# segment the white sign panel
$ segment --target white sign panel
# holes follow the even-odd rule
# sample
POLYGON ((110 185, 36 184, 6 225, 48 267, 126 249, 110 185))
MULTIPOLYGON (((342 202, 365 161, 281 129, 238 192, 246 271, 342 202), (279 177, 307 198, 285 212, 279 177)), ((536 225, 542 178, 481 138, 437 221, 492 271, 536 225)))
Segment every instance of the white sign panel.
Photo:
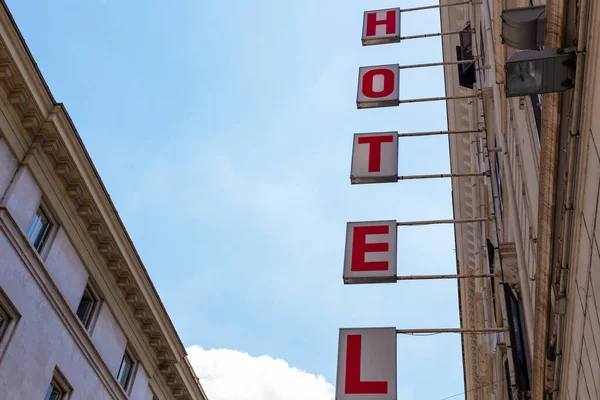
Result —
POLYGON ((398 8, 380 10, 366 11, 364 14, 362 38, 362 45, 373 45, 400 42, 400 9, 398 8))
POLYGON ((352 153, 351 180, 352 184, 372 183, 391 182, 397 182, 398 178, 398 132, 386 132, 381 133, 355 134, 352 153))
POLYGON ((335 400, 396 400, 397 395, 396 376, 396 328, 364 328, 362 329, 340 329, 338 359, 337 379, 335 400))
POLYGON ((360 67, 357 100, 357 105, 358 109, 391 106, 397 106, 399 101, 399 64, 364 67, 360 67))
POLYGON ((374 283, 396 282, 397 270, 397 228, 396 221, 351 222, 347 223, 346 242, 343 278, 345 284, 374 283))

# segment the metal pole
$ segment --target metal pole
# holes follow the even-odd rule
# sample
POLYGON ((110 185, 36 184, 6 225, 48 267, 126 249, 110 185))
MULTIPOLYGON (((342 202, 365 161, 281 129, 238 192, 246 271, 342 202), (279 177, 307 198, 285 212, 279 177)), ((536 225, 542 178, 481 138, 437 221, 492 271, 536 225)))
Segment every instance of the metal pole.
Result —
POLYGON ((429 329, 397 329, 396 332, 398 334, 424 334, 447 333, 453 333, 476 334, 500 333, 509 331, 507 327, 503 327, 501 328, 451 328, 429 329))
POLYGON ((440 174, 420 175, 398 176, 398 180, 403 180, 424 179, 446 178, 467 177, 485 176, 487 173, 449 173, 447 174, 440 174))
POLYGON ((398 136, 399 138, 406 137, 418 137, 422 136, 441 135, 463 134, 478 133, 484 132, 481 130, 454 130, 452 131, 432 131, 426 132, 404 133, 399 133, 398 136))
POLYGON ((419 275, 401 276, 397 276, 396 279, 397 281, 412 280, 424 280, 445 279, 458 279, 481 278, 493 278, 497 276, 493 274, 474 274, 472 275, 419 275))
MULTIPOLYGON (((461 2, 449 4, 443 4, 427 6, 411 8, 404 9, 400 9, 400 12, 408 12, 424 10, 447 7, 463 5, 472 3, 470 2, 472 1, 463 1, 465 2, 461 2)), ((473 2, 473 4, 482 4, 479 2, 473 2)))
POLYGON ((454 34, 471 33, 472 30, 463 30, 461 31, 444 32, 436 33, 424 34, 401 37, 400 36, 400 41, 404 40, 415 39, 434 37, 452 35, 454 34))
POLYGON ((399 99, 398 104, 409 103, 423 102, 432 101, 453 100, 466 99, 470 99, 477 98, 477 95, 463 95, 461 96, 449 96, 441 97, 423 98, 400 100, 399 99))
POLYGON ((431 67, 438 66, 453 65, 468 64, 472 64, 474 63, 474 59, 469 59, 471 60, 454 61, 438 62, 421 64, 407 65, 403 65, 399 66, 399 69, 409 69, 414 68, 431 67))
POLYGON ((396 223, 397 226, 415 226, 424 225, 447 224, 470 223, 479 222, 493 220, 493 216, 488 218, 483 218, 461 219, 435 220, 421 221, 399 222, 396 223))

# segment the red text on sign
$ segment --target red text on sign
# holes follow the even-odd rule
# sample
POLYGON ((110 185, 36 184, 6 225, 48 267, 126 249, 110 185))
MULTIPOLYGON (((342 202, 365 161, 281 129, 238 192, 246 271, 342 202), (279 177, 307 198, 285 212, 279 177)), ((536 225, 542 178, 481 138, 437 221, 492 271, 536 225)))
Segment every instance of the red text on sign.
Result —
POLYGON ((393 70, 382 68, 379 68, 370 70, 364 74, 363 78, 361 91, 366 97, 373 98, 382 98, 391 95, 395 89, 395 74, 393 70), (383 80, 383 88, 379 91, 375 91, 374 84, 375 86, 375 77, 381 76, 383 80))
POLYGON ((388 394, 388 382, 384 381, 361 381, 361 364, 362 336, 360 335, 347 335, 346 358, 345 394, 388 394))
POLYGON ((388 271, 388 261, 380 261, 366 262, 365 259, 366 253, 373 252, 389 252, 389 243, 366 243, 367 235, 389 234, 389 226, 385 225, 381 225, 379 226, 355 226, 353 229, 352 250, 351 271, 388 271))
POLYGON ((377 12, 367 13, 366 30, 366 36, 376 36, 376 30, 377 26, 382 25, 386 26, 385 33, 388 35, 397 33, 396 31, 397 27, 396 20, 396 10, 387 10, 385 19, 379 20, 377 18, 377 12))
POLYGON ((358 137, 358 144, 369 144, 368 159, 368 172, 380 172, 381 168, 381 155, 382 143, 392 143, 394 138, 391 134, 387 136, 376 136, 358 137))

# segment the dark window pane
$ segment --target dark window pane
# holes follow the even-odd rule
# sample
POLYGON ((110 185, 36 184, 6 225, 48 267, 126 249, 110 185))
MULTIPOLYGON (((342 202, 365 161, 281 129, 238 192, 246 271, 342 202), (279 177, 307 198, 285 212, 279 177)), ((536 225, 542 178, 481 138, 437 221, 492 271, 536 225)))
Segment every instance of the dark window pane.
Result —
POLYGON ((35 215, 26 234, 27 237, 34 247, 38 252, 41 250, 48 235, 50 226, 49 220, 42 210, 40 208, 35 215))
POLYGON ((506 386, 507 394, 506 399, 508 400, 512 400, 512 388, 510 376, 510 372, 508 359, 506 359, 504 363, 505 376, 506 382, 506 386))
POLYGON ((86 288, 83 295, 79 305, 76 313, 79 318, 83 324, 83 325, 87 327, 89 323, 96 304, 97 303, 96 299, 92 294, 88 287, 86 288))
POLYGON ((495 160, 495 164, 496 180, 498 192, 498 202, 499 206, 500 216, 501 218, 503 214, 503 208, 502 189, 502 185, 501 172, 498 157, 496 156, 495 160))
POLYGON ((541 115, 542 107, 542 95, 538 94, 530 95, 530 99, 533 113, 538 141, 538 146, 541 141, 541 123, 542 119, 541 115))
MULTIPOLYGON (((470 31, 471 27, 470 23, 465 26, 464 30, 460 33, 459 38, 460 45, 456 47, 457 57, 457 61, 473 60, 472 35, 470 31)), ((466 64, 458 64, 458 69, 459 85, 465 87, 472 89, 476 81, 475 72, 475 63, 468 63, 466 64)))
POLYGON ((45 400, 58 400, 62 397, 62 393, 58 387, 53 383, 52 383, 48 389, 48 390, 44 399, 45 400))
POLYGON ((127 353, 125 353, 118 374, 117 378, 122 387, 125 388, 127 385, 131 371, 133 362, 127 353))
MULTIPOLYGON (((494 265, 495 249, 493 245, 490 240, 487 240, 486 247, 487 245, 487 253, 489 269, 491 274, 495 273, 494 265)), ((495 278, 491 278, 490 282, 491 284, 492 301, 493 307, 494 321, 496 318, 496 301, 495 282, 495 278)))
POLYGON ((508 284, 504 284, 506 301, 507 313, 513 358, 515 373, 515 377, 517 388, 522 391, 526 391, 530 390, 529 374, 528 370, 525 343, 524 331, 521 324, 521 319, 519 306, 519 302, 508 284))

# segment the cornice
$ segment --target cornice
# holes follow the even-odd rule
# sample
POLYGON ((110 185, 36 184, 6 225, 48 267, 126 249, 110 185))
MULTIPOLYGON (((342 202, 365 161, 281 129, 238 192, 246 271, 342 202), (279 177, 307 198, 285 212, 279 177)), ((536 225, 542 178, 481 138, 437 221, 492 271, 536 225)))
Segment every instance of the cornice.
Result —
MULTIPOLYGON (((476 334, 462 336, 465 383, 468 398, 474 400, 480 399, 481 378, 486 378, 480 372, 481 363, 480 348, 476 334)), ((455 236, 458 274, 476 273, 477 261, 477 233, 475 224, 455 224, 455 236)), ((449 135, 450 159, 452 173, 471 173, 473 163, 479 163, 473 148, 474 135, 449 135)), ((473 198, 473 181, 468 179, 452 179, 452 189, 454 218, 473 218, 478 217, 476 208, 479 202, 473 198)), ((477 128, 477 108, 473 102, 462 100, 446 101, 449 130, 468 130, 477 128)), ((477 327, 477 288, 474 280, 468 279, 458 281, 461 327, 477 327)), ((461 31, 469 20, 468 9, 464 6, 440 8, 442 32, 461 31)), ((444 68, 446 96, 472 95, 472 91, 459 86, 456 66, 448 66, 444 68)), ((442 38, 443 61, 456 60, 457 35, 449 35, 442 38)), ((453 3, 457 1, 442 1, 442 3, 453 3)))
POLYGON ((78 213, 79 223, 85 227, 103 261, 106 274, 112 276, 114 284, 118 288, 129 307, 155 356, 156 368, 163 376, 174 398, 185 400, 206 398, 196 377, 184 367, 186 352, 147 273, 73 124, 64 106, 56 103, 15 24, 5 3, 2 1, 3 10, 0 14, 0 84, 20 124, 14 132, 26 132, 25 140, 20 140, 22 148, 14 150, 22 151, 24 142, 36 141, 40 144, 41 152, 50 164, 78 213))

